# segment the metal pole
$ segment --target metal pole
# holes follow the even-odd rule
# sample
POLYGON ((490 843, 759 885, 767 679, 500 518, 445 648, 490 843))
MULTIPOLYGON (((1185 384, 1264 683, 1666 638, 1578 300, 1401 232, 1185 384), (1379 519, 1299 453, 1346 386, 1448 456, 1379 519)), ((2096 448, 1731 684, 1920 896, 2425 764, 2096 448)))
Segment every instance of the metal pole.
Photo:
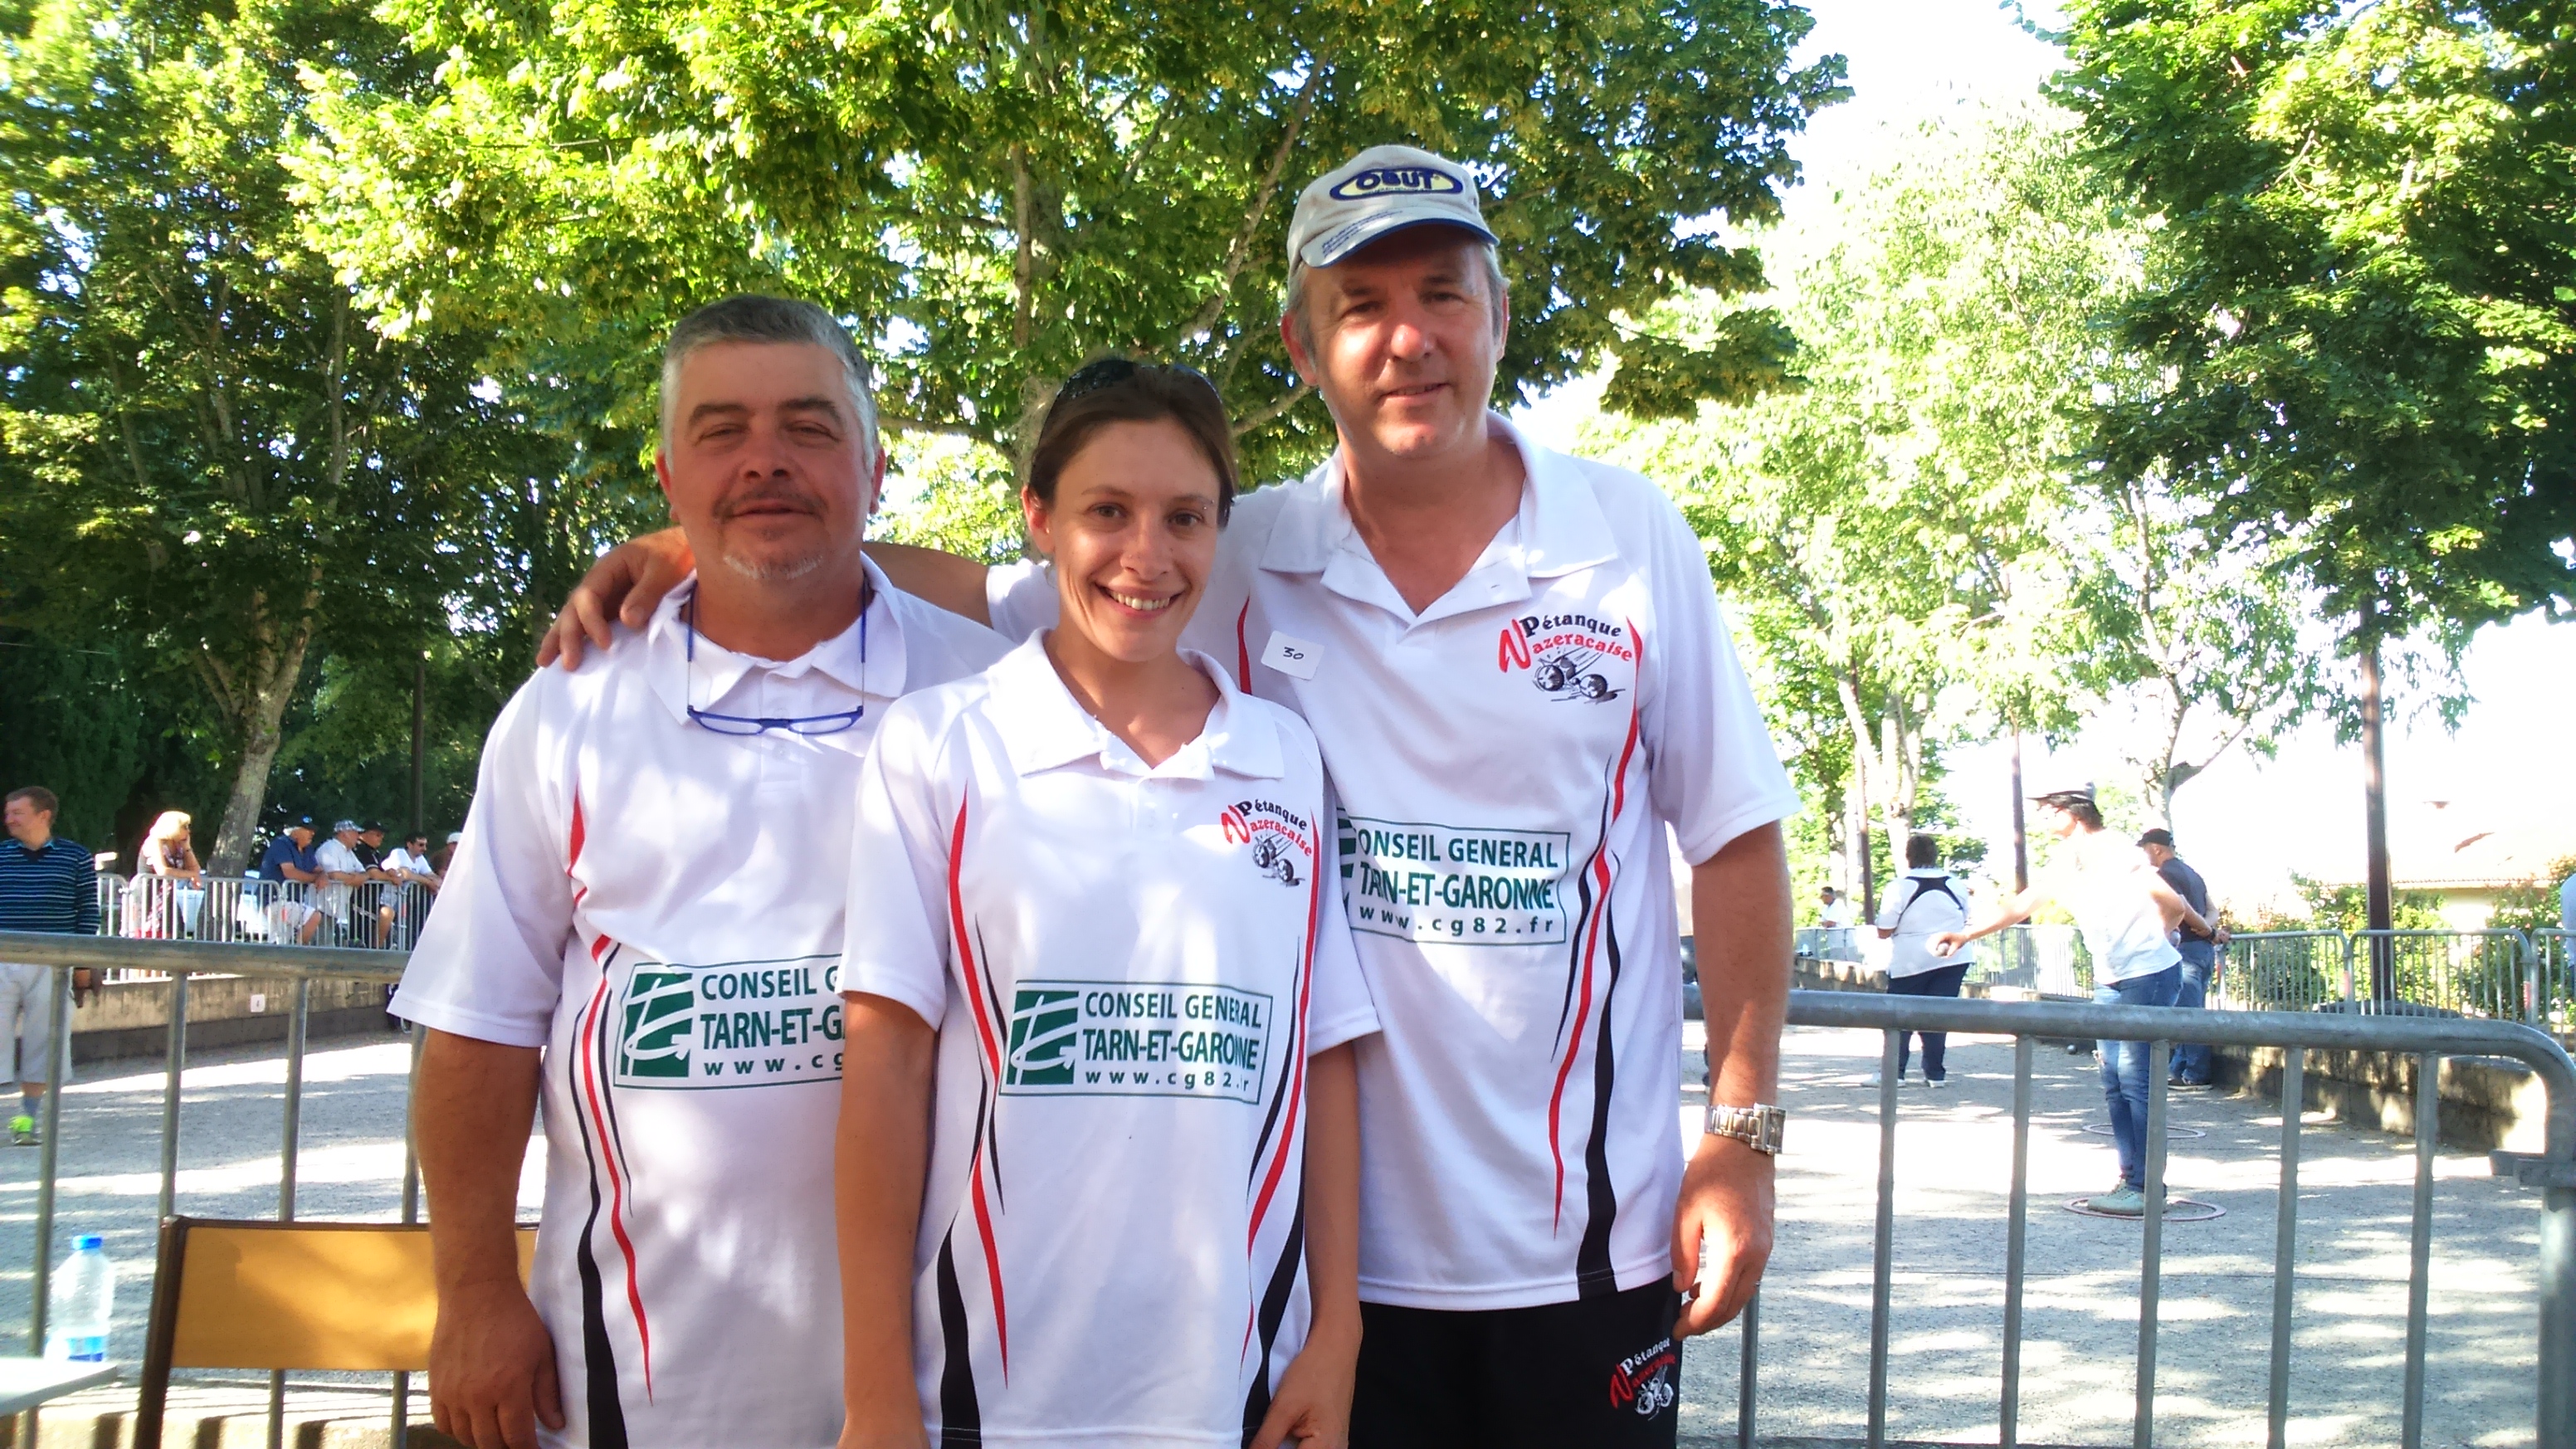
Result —
POLYGON ((2267 1449, 2285 1449, 2289 1376, 2293 1326, 2298 1176, 2304 1101, 2304 1049, 2293 1047, 2284 1050, 2282 1083, 2281 1175, 2276 1216, 2276 1245, 2269 1392, 2267 1449))
POLYGON ((1870 1449, 1882 1449, 1885 1441, 1892 1265, 1893 1203, 1901 1030, 1884 1032, 1880 1084, 1881 1135, 1878 1171, 1870 1352, 1870 1379, 1867 1409, 1867 1442, 1870 1449))
POLYGON ((161 1180, 158 1204, 158 1220, 166 1220, 174 1213, 182 1086, 187 1020, 188 974, 184 968, 172 971, 168 1029, 165 1092, 161 1133, 161 1180))
POLYGON ((2149 1107, 2147 1122, 2140 1305, 2134 1427, 2134 1449, 2153 1449, 2152 1435, 2160 1293, 2162 1225, 2166 1200, 2165 1186, 2167 1101, 2166 1078, 2171 1043, 2160 1040, 2147 1043, 2149 1107))
MULTIPOLYGON (((405 1155, 402 1194, 401 1221, 408 1226, 420 1222, 421 1186, 416 1139, 408 1105, 417 1100, 418 1079, 428 1030, 415 1024, 412 1031, 413 1045, 406 1099, 405 1155)), ((406 1370, 394 1373, 390 1435, 391 1449, 406 1449, 408 1441, 409 1400, 411 1375, 406 1370)))
MULTIPOLYGON (((278 1217, 281 1222, 292 1222, 295 1217, 300 1130, 301 1091, 309 1018, 309 981, 298 978, 293 987, 282 1126, 281 1171, 278 1217)), ((270 1407, 268 1437, 270 1449, 283 1449, 286 1378, 283 1370, 272 1370, 270 1377, 270 1407)))
POLYGON ((1748 1300, 1741 1316, 1737 1449, 1755 1449, 1757 1406, 1756 1384, 1757 1379, 1760 1292, 1758 1287, 1748 1300))
POLYGON ((2414 1123, 2416 1170, 2413 1200, 2401 1442, 2405 1449, 2419 1449, 2422 1442, 2433 1176, 2439 1135, 2439 1057, 2427 1052, 2415 1058, 2417 1079, 2414 1123))
POLYGON ((54 989, 49 1007, 49 1041, 57 1067, 49 1072, 41 1131, 29 1340, 30 1355, 42 1356, 48 1329, 51 1259, 57 1187, 61 1093, 68 1079, 70 1054, 69 1033, 71 969, 56 967, 51 972, 54 989))
POLYGON ((1999 1449, 2014 1449, 2017 1444, 2028 1208, 2028 1162, 2034 1039, 2024 1034, 2015 1038, 2015 1077, 2013 1093, 2013 1165, 2008 1214, 2008 1235, 1999 1449))

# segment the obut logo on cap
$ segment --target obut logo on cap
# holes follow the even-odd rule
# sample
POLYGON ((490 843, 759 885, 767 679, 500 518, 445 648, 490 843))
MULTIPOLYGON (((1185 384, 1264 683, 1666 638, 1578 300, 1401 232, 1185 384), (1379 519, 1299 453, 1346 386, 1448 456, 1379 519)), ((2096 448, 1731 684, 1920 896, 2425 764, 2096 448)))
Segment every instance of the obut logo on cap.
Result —
POLYGON ((1387 194, 1455 195, 1467 189, 1459 177, 1435 168, 1416 166, 1376 168, 1362 171, 1332 186, 1328 194, 1338 200, 1360 200, 1387 194))

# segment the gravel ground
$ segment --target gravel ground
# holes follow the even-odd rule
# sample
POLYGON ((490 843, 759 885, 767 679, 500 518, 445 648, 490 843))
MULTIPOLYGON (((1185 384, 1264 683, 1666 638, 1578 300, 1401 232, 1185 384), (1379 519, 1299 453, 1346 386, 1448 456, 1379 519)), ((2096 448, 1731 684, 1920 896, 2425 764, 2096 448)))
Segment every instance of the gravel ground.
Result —
MULTIPOLYGON (((1889 1421, 1891 1439, 1996 1442, 2012 1058, 2008 1042, 1954 1039, 1950 1091, 1904 1090, 1899 1148, 1889 1421)), ((1875 1092, 1858 1084, 1878 1055, 1874 1034, 1799 1029, 1788 1040, 1782 1098, 1793 1115, 1781 1177, 1779 1246, 1762 1298, 1761 1434, 1856 1439, 1864 1432, 1877 1139, 1875 1092)), ((2106 1117, 2093 1063, 2043 1047, 2037 1057, 2021 1437, 2028 1443, 2108 1445, 2131 1441, 2139 1227, 2074 1215, 2059 1204, 2108 1186, 2115 1173, 2109 1140, 2080 1130, 2106 1117)), ((2216 1221, 2167 1227, 2156 1440, 2175 1447, 2263 1442, 2279 1117, 2270 1103, 2177 1093, 2172 1122, 2209 1134, 2172 1143, 2175 1190, 2226 1209, 2216 1221)), ((2412 1150, 2407 1140, 2311 1120, 2303 1148, 2292 1443, 2385 1443, 2398 1439, 2412 1150)), ((2488 1446, 2532 1443, 2537 1194, 2489 1176, 2482 1156, 2444 1153, 2438 1164, 2426 1443, 2488 1446)), ((139 1361, 157 1187, 161 1072, 143 1063, 91 1066, 65 1097, 56 1258, 77 1232, 100 1231, 130 1275, 119 1296, 113 1355, 139 1361)), ((305 1217, 390 1220, 399 1215, 407 1039, 371 1036, 316 1042, 307 1064, 298 1210, 305 1217)), ((275 1046, 193 1054, 184 1089, 178 1210, 201 1216, 258 1217, 276 1213, 284 1068, 275 1046)), ((27 1309, 37 1151, 0 1148, 0 1351, 15 1351, 27 1309)), ((1732 1441, 1739 1341, 1733 1328, 1693 1345, 1685 1358, 1684 1433, 1732 1441)), ((522 1182, 523 1212, 533 1216, 543 1143, 522 1182)))
MULTIPOLYGON (((2012 1046, 2005 1038, 1953 1038, 1947 1091, 1902 1090, 1897 1161, 1888 1424, 1891 1438, 1996 1443, 2011 1133, 2012 1046)), ((1779 1242, 1762 1296, 1758 1426, 1762 1435, 1858 1438, 1865 1432, 1878 1136, 1876 1091, 1860 1084, 1878 1062, 1877 1033, 1797 1029, 1786 1044, 1783 1097, 1792 1119, 1781 1167, 1779 1242)), ((2106 1445, 2132 1442, 2141 1227, 2068 1213, 2066 1200, 2106 1189, 2117 1175, 2111 1140, 2081 1130, 2108 1117, 2093 1060, 2043 1046, 2036 1052, 2020 1438, 2027 1443, 2106 1445)), ((2280 1119, 2276 1103, 2176 1092, 2170 1122, 2208 1134, 2170 1143, 2173 1191, 2224 1208, 2223 1218, 2165 1228, 2155 1441, 2176 1446, 2261 1444, 2265 1436, 2280 1119)), ((2399 1438, 2413 1166, 2412 1141, 2310 1118, 2302 1142, 2290 1443, 2393 1443, 2399 1438)), ((2537 1193, 2490 1176, 2484 1156, 2446 1152, 2437 1159, 2425 1443, 2433 1445, 2526 1445, 2534 1442, 2537 1193)), ((1692 1346, 1685 1359, 1684 1433, 1733 1439, 1740 1340, 1732 1327, 1692 1346)))

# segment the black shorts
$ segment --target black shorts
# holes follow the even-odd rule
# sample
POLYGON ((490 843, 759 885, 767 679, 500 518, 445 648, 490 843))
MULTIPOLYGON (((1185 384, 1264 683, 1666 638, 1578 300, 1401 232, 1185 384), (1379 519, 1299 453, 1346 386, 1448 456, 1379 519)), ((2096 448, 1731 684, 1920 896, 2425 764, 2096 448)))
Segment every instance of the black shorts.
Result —
POLYGON ((1681 1302, 1666 1278, 1602 1298, 1525 1308, 1472 1311, 1431 1310, 1365 1303, 1350 1443, 1353 1449, 1655 1449, 1672 1449, 1677 1439, 1681 1343, 1671 1335, 1681 1302))

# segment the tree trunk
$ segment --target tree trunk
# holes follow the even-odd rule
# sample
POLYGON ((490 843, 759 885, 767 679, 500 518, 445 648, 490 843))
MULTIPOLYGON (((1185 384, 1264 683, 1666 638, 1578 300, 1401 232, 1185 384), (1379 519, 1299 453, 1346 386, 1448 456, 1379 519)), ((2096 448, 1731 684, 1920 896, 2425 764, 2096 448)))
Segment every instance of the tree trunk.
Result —
POLYGON ((311 635, 310 621, 299 622, 281 643, 251 659, 239 723, 242 750, 213 851, 205 862, 209 875, 239 876, 248 865, 253 837, 265 799, 269 776, 282 742, 282 719, 291 701, 311 635))
MULTIPOLYGON (((2392 882, 2387 837, 2384 744, 2383 688, 2378 640, 2375 634, 2369 636, 2361 655, 2363 694, 2361 705, 2361 732, 2365 772, 2365 819, 2367 923, 2369 930, 2383 932, 2393 928, 2392 882)), ((2377 1003, 2397 1000, 2390 938, 2382 935, 2370 938, 2370 964, 2373 998, 2377 1003)))
POLYGON ((2024 792, 2021 730, 2017 723, 2013 726, 2011 738, 2010 775, 2014 886, 2015 893, 2028 889, 2029 877, 2024 792))

